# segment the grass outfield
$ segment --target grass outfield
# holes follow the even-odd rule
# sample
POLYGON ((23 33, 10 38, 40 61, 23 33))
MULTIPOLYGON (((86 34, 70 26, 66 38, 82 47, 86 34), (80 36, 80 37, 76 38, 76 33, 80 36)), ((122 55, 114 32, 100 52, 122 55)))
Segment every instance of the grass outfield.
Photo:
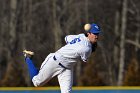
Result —
MULTIPOLYGON (((131 86, 133 87, 129 86, 122 87, 112 86, 104 86, 102 87, 73 87, 73 89, 72 93, 140 93, 140 86, 131 86)), ((0 87, 0 93, 60 93, 60 88, 58 87, 0 87)))
MULTIPOLYGON (((99 86, 95 87, 89 86, 91 87, 73 87, 73 90, 140 90, 140 86, 99 86)), ((53 87, 0 87, 0 90, 60 90, 60 88, 55 86, 56 87, 51 86, 53 87)))

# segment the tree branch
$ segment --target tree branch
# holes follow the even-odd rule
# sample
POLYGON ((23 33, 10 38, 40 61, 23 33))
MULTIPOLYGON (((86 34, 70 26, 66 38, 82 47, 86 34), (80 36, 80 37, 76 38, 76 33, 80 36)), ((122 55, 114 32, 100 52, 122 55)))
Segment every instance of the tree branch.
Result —
POLYGON ((128 39, 124 41, 127 43, 129 43, 139 48, 140 48, 140 44, 134 41, 128 39))

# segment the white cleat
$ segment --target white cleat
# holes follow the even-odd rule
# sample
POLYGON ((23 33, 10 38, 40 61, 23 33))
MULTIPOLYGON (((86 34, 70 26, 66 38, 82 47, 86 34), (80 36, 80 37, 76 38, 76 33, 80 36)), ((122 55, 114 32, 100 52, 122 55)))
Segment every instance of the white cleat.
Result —
POLYGON ((35 52, 24 50, 23 53, 25 57, 29 57, 29 58, 33 57, 34 53, 35 52))

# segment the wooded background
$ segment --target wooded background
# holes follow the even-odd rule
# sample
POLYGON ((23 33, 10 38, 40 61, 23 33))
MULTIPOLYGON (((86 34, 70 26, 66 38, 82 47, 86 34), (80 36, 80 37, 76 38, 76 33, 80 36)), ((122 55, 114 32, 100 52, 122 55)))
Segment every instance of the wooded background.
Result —
MULTIPOLYGON (((87 23, 92 23, 94 22, 100 25, 102 33, 101 33, 96 52, 92 54, 92 55, 87 63, 78 62, 75 68, 74 75, 74 86, 140 86, 140 0, 0 0, 0 86, 12 87, 25 86, 33 86, 29 76, 22 52, 25 49, 30 50, 35 52, 35 56, 34 58, 35 64, 39 69, 41 64, 49 53, 54 52, 62 46, 65 45, 64 36, 71 34, 78 34, 84 32, 83 26, 87 23)), ((57 78, 56 77, 49 82, 44 86, 58 86, 57 78)))

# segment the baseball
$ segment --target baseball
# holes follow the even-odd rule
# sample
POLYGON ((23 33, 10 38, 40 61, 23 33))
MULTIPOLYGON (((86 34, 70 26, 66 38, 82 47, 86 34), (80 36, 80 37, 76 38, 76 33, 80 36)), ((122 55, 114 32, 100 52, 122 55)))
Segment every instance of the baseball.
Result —
POLYGON ((89 24, 85 24, 84 26, 84 30, 87 31, 89 31, 91 27, 91 25, 89 24))

